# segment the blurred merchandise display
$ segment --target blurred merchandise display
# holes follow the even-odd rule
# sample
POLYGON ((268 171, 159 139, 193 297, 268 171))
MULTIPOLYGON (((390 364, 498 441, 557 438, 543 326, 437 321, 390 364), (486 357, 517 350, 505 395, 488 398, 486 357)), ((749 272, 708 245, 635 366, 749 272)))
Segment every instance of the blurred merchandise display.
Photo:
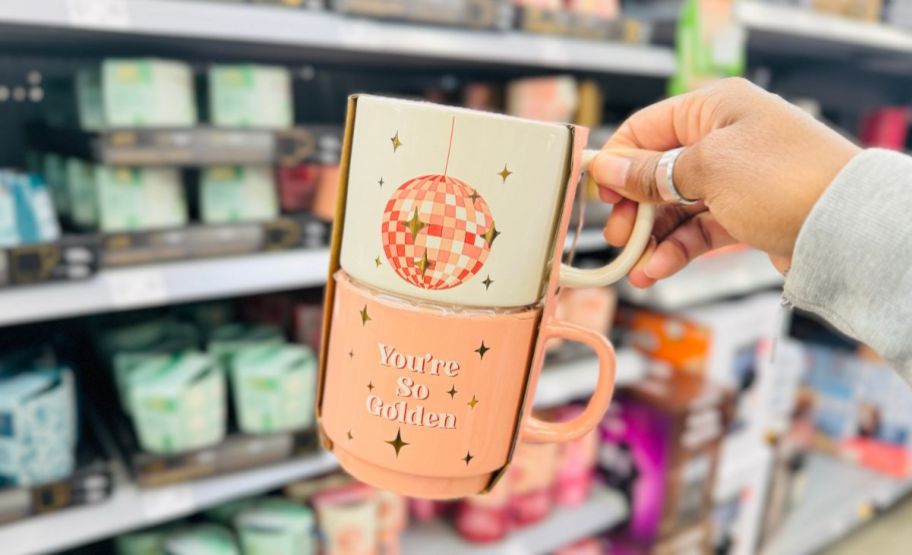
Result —
POLYGON ((673 95, 690 91, 720 78, 743 75, 746 67, 746 38, 744 28, 735 22, 734 11, 735 0, 684 0, 684 5, 677 23, 676 36, 677 65, 676 72, 669 84, 669 93, 673 95))
POLYGON ((60 229, 49 189, 40 176, 0 169, 0 248, 26 244, 54 241, 60 237, 60 229))
POLYGON ((288 128, 293 124, 291 78, 288 69, 276 66, 250 65, 215 65, 209 69, 209 110, 211 122, 215 126, 266 128, 288 128))
POLYGON ((201 218, 204 223, 218 223, 248 221, 261 221, 275 219, 278 215, 279 210, 277 194, 273 173, 270 168, 263 166, 221 166, 204 169, 200 185, 200 202, 201 218))
POLYGON ((884 107, 868 113, 863 120, 859 137, 861 143, 867 147, 885 148, 900 151, 905 150, 907 141, 910 121, 910 108, 902 106, 896 107, 884 107))

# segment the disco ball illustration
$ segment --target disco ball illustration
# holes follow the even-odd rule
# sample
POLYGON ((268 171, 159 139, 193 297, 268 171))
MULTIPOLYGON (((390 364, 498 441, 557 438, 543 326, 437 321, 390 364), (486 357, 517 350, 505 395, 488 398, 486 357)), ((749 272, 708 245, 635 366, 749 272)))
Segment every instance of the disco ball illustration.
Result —
POLYGON ((458 286, 476 274, 483 266, 490 252, 491 245, 498 234, 493 217, 485 200, 468 184, 454 177, 443 175, 425 175, 410 179, 397 188, 386 205, 381 226, 382 242, 385 255, 396 274, 409 283, 423 289, 444 290, 458 286))

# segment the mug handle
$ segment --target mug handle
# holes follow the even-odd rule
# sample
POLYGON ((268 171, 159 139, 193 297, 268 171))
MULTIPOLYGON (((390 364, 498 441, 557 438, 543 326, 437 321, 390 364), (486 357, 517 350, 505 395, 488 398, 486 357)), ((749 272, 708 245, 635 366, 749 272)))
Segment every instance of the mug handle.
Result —
MULTIPOLYGON (((576 268, 565 264, 561 264, 558 283, 562 286, 575 288, 584 287, 597 287, 606 286, 618 281, 627 275, 644 252, 649 242, 652 232, 655 216, 654 206, 650 204, 639 204, 634 226, 627 244, 619 255, 610 263, 600 268, 586 269, 576 268)), ((595 156, 600 151, 588 149, 583 151, 581 161, 584 172, 595 156)))
POLYGON ((598 381, 591 397, 584 411, 572 420, 561 422, 547 422, 529 415, 524 422, 522 440, 538 443, 561 443, 581 438, 595 428, 609 407, 614 392, 616 365, 616 356, 612 344, 600 333, 571 323, 555 320, 544 325, 541 341, 556 337, 585 344, 592 348, 597 356, 599 363, 598 381))

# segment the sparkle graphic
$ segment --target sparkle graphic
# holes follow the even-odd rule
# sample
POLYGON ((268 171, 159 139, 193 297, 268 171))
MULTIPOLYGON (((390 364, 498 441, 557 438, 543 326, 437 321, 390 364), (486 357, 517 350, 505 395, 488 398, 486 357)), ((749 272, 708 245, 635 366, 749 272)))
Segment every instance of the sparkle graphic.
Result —
POLYGON ((406 227, 412 235, 413 239, 417 236, 420 231, 425 227, 425 224, 420 220, 417 207, 416 207, 410 220, 406 223, 406 227))
POLYGON ((372 380, 367 386, 367 387, 371 393, 375 388, 376 387, 372 384, 372 380))
POLYGON ((427 271, 430 267, 432 263, 429 260, 427 256, 427 250, 425 250, 422 258, 417 261, 416 264, 420 272, 422 277, 424 277, 427 271))
POLYGON ((500 235, 500 231, 496 230, 496 225, 493 221, 492 224, 487 230, 484 235, 484 237, 487 242, 490 248, 493 244, 494 240, 500 235))
POLYGON ((466 463, 466 467, 474 457, 468 450, 465 457, 460 460, 462 460, 466 463))
POLYGON ((380 256, 377 256, 374 260, 375 266, 379 268, 381 266, 382 262, 380 256))
POLYGON ((451 399, 453 399, 458 392, 458 389, 457 391, 454 384, 448 392, 445 392, 451 396, 451 399))
POLYGON ((473 190, 471 194, 468 197, 471 201, 473 205, 481 196, 479 195, 477 191, 473 190))
POLYGON ((491 349, 485 345, 484 341, 482 341, 480 347, 473 352, 479 353, 480 359, 483 359, 484 355, 491 349))
POLYGON ((366 325, 366 322, 372 319, 369 315, 367 310, 367 306, 365 305, 363 309, 360 312, 360 316, 362 321, 362 325, 366 325))
POLYGON ((398 458, 401 449, 406 446, 410 445, 410 444, 402 440, 401 433, 401 427, 397 432, 395 439, 384 442, 390 445, 394 448, 396 453, 396 457, 398 458))
POLYGON ((495 281, 490 278, 490 275, 488 275, 485 280, 481 281, 484 285, 486 290, 490 289, 489 288, 494 282, 495 281))
POLYGON ((382 188, 385 182, 382 176, 378 181, 378 185, 382 188))
POLYGON ((354 437, 351 430, 350 429, 347 433, 348 440, 353 440, 354 438, 354 437))
POLYGON ((502 179, 502 183, 505 183, 506 179, 514 172, 509 171, 506 164, 505 163, 503 170, 501 170, 498 174, 502 179))
POLYGON ((476 396, 473 395, 472 400, 467 403, 467 404, 470 408, 474 410, 475 406, 476 407, 479 402, 476 397, 476 396))
POLYGON ((397 131, 394 136, 390 138, 393 147, 393 151, 396 152, 403 144, 400 139, 399 136, 398 131, 397 131))

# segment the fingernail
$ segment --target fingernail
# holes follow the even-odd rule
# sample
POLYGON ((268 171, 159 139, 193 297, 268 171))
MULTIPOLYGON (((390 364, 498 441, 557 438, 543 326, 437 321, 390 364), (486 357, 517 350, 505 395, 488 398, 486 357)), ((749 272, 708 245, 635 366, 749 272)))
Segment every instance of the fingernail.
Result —
POLYGON ((659 279, 663 268, 668 267, 669 261, 664 258, 668 258, 661 251, 655 251, 652 255, 644 267, 643 272, 652 279, 659 279))
POLYGON ((600 153, 596 157, 593 163, 593 172, 598 183, 616 189, 623 189, 626 184, 627 176, 631 163, 629 159, 614 155, 605 153, 600 153))

